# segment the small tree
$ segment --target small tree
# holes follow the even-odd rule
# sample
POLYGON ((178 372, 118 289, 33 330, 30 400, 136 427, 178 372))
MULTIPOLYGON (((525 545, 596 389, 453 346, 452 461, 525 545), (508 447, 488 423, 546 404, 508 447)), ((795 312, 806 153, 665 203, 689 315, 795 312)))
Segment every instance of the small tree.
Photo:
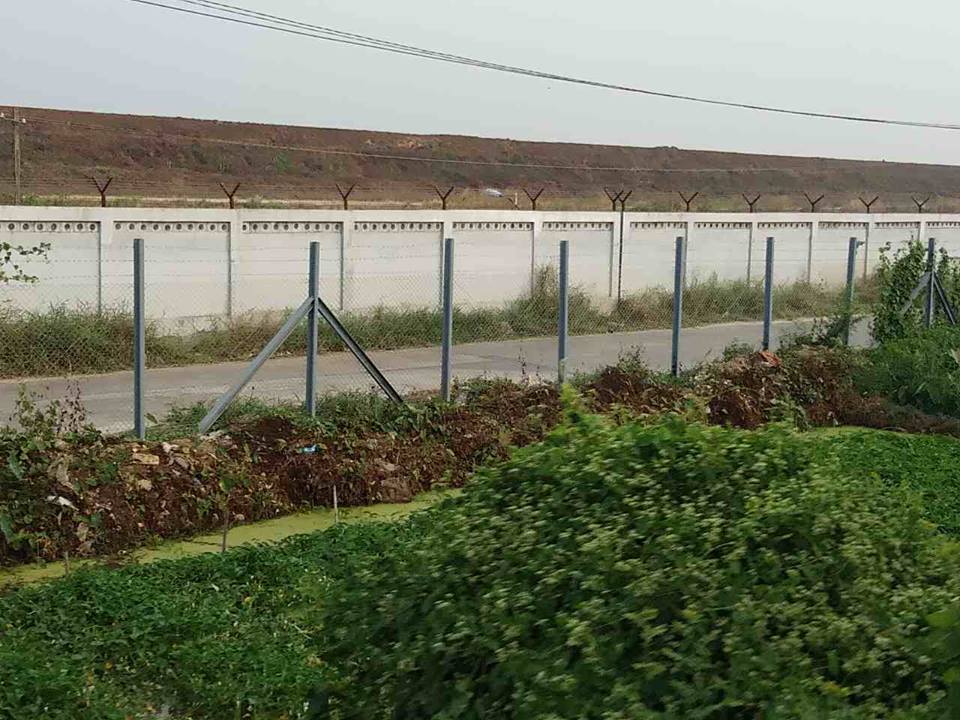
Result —
MULTIPOLYGON (((879 290, 879 299, 875 309, 872 332, 875 341, 881 342, 914 334, 923 327, 923 304, 919 299, 901 316, 902 310, 927 269, 927 247, 918 240, 912 240, 908 245, 892 253, 889 243, 881 250, 879 263, 876 273, 879 290)), ((960 263, 950 257, 945 249, 940 248, 936 263, 936 271, 950 302, 955 306, 960 298, 960 263)))

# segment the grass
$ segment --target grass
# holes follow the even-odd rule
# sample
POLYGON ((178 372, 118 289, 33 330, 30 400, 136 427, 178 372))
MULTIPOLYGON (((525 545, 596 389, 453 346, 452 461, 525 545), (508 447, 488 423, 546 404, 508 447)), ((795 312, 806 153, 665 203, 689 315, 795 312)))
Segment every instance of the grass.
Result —
POLYGON ((173 709, 177 718, 302 718, 305 698, 325 672, 317 652, 321 633, 309 620, 308 608, 334 583, 377 558, 382 549, 423 532, 427 520, 416 518, 399 524, 371 523, 338 527, 325 532, 291 538, 276 545, 245 547, 221 554, 112 570, 82 570, 60 581, 0 594, 0 717, 43 719, 166 717, 164 708, 173 709))
MULTIPOLYGON (((289 420, 294 426, 304 429, 313 429, 331 434, 336 433, 402 432, 414 429, 440 410, 438 401, 418 402, 400 406, 381 395, 362 391, 348 391, 339 393, 318 396, 316 400, 316 416, 312 418, 305 414, 302 403, 281 403, 269 402, 253 397, 243 397, 231 404, 218 421, 216 427, 225 428, 241 426, 261 419, 274 418, 289 420)), ((210 409, 209 404, 200 402, 186 406, 175 406, 155 424, 147 428, 147 439, 155 441, 174 440, 194 435, 200 422, 210 409)))
MULTIPOLYGON (((55 305, 43 312, 28 312, 0 306, 0 378, 108 372, 132 368, 132 319, 124 307, 99 311, 55 305)), ((282 313, 252 313, 213 322, 208 328, 187 334, 170 334, 154 321, 146 329, 147 364, 152 368, 248 359, 256 355, 275 333, 282 321, 282 313)), ((454 315, 454 343, 555 335, 559 294, 555 274, 547 267, 539 273, 533 291, 498 308, 456 309, 454 315)), ((672 315, 672 293, 664 289, 653 289, 625 296, 619 305, 606 310, 578 287, 570 291, 570 332, 574 334, 590 334, 670 327, 672 315)), ((366 350, 387 350, 438 345, 441 341, 441 314, 437 308, 379 308, 366 313, 344 313, 340 320, 366 350)), ((684 297, 684 326, 762 318, 763 294, 761 284, 711 279, 689 284, 684 297)), ((828 315, 837 309, 838 292, 822 286, 798 283, 775 288, 774 317, 782 319, 828 315)), ((300 324, 278 353, 292 355, 302 354, 306 343, 306 323, 300 324)), ((322 351, 341 351, 342 345, 326 324, 321 323, 319 345, 322 351)))
POLYGON ((960 440, 940 435, 920 435, 855 428, 842 428, 815 432, 816 444, 824 458, 835 455, 843 472, 874 476, 891 485, 902 485, 919 495, 927 518, 948 534, 960 536, 960 440))

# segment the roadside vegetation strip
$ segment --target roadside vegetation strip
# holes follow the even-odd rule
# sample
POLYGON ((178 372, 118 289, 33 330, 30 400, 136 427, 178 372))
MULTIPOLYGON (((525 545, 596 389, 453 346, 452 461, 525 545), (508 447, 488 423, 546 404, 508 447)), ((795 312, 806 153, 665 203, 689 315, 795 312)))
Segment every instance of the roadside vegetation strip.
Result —
MULTIPOLYGON (((0 303, 0 378, 96 373, 130 369, 133 328, 130 313, 120 307, 99 312, 57 305, 39 312, 26 312, 0 303)), ((146 333, 147 364, 154 368, 247 359, 256 355, 275 333, 282 321, 283 312, 243 314, 228 320, 217 320, 205 329, 186 334, 169 334, 157 322, 148 322, 146 333)), ((556 332, 557 284, 555 274, 546 268, 538 275, 533 291, 498 308, 454 310, 454 342, 459 343, 552 335, 556 332)), ((345 313, 341 321, 366 350, 387 350, 438 345, 441 341, 441 314, 438 308, 379 308, 363 313, 345 313)), ((605 311, 583 291, 573 288, 570 299, 570 331, 575 335, 670 327, 672 293, 659 288, 627 295, 617 307, 605 311)), ((691 283, 685 291, 685 324, 690 326, 741 320, 757 320, 762 317, 763 287, 745 282, 709 280, 691 283)), ((840 292, 822 286, 799 283, 776 288, 774 303, 775 318, 782 319, 823 316, 835 311, 840 292)), ((278 352, 287 355, 303 354, 306 343, 306 326, 302 323, 278 352)), ((324 323, 317 343, 322 351, 340 351, 343 346, 324 323)))
MULTIPOLYGON (((426 509, 443 500, 457 495, 461 490, 443 490, 421 494, 408 503, 382 504, 359 507, 313 509, 269 520, 231 527, 227 537, 227 550, 242 546, 278 543, 294 536, 319 532, 344 524, 398 521, 413 513, 426 509)), ((189 558, 223 551, 223 533, 219 532, 182 539, 158 542, 126 553, 121 557, 94 557, 55 562, 0 567, 0 593, 13 588, 63 578, 79 571, 101 567, 117 568, 135 564, 144 564, 189 558)))
MULTIPOLYGON (((508 457, 511 450, 540 440, 558 422, 560 401, 556 386, 478 379, 457 387, 452 405, 429 397, 401 408, 372 395, 354 393, 323 399, 319 420, 309 421, 296 406, 272 407, 251 400, 234 408, 215 436, 191 436, 204 407, 182 409, 152 429, 146 442, 104 435, 84 425, 78 403, 54 403, 44 409, 23 398, 15 426, 0 430, 0 565, 117 555, 166 539, 184 538, 319 507, 350 506, 406 501, 431 489, 461 486, 478 465, 508 457)), ((638 358, 626 357, 618 365, 575 379, 591 410, 627 419, 673 411, 706 422, 750 429, 778 419, 803 427, 849 425, 960 435, 960 417, 928 414, 861 385, 873 362, 885 349, 859 351, 828 347, 795 347, 778 356, 739 349, 678 379, 649 371, 638 358)), ((928 340, 921 336, 912 341, 922 348, 928 340)), ((940 351, 950 362, 949 348, 940 351)))
MULTIPOLYGON (((272 408, 252 402, 235 409, 222 433, 207 437, 163 435, 144 442, 105 435, 84 425, 76 407, 53 404, 43 409, 24 398, 15 426, 0 430, 0 565, 122 553, 164 539, 187 537, 317 507, 343 507, 406 502, 426 490, 461 486, 471 471, 485 460, 506 457, 511 446, 534 442, 555 424, 558 405, 555 389, 539 385, 524 386, 506 382, 478 382, 460 391, 463 404, 447 405, 435 400, 401 408, 374 396, 356 394, 324 400, 330 421, 311 421, 297 408, 272 408)), ((172 418, 172 430, 193 413, 187 411, 172 418)))

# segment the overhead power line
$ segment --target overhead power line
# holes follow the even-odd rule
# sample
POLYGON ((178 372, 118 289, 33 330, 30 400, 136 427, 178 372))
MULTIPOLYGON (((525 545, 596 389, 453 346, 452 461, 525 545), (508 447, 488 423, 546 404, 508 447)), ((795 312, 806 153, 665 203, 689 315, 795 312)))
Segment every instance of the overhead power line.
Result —
POLYGON ((824 112, 781 107, 759 103, 717 99, 587 79, 500 63, 443 52, 304 22, 212 0, 175 0, 180 6, 154 0, 124 0, 124 1, 217 20, 321 40, 448 63, 567 83, 695 103, 794 116, 894 126, 951 130, 960 130, 960 124, 895 119, 861 115, 824 112))
POLYGON ((151 131, 119 126, 99 125, 38 117, 32 120, 37 124, 53 125, 107 132, 119 132, 133 136, 151 139, 166 138, 219 145, 327 155, 346 156, 367 159, 490 167, 508 167, 522 169, 566 170, 570 171, 644 173, 682 173, 687 174, 714 173, 790 172, 803 169, 788 166, 778 167, 684 168, 665 168, 629 166, 609 166, 476 160, 451 158, 443 158, 325 148, 254 141, 229 139, 169 132, 162 130, 151 131))

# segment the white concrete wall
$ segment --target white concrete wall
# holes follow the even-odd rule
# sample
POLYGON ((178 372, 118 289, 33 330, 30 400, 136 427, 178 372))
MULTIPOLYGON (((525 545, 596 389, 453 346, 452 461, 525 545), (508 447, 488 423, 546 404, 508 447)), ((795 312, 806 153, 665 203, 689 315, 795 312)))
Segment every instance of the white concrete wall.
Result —
POLYGON ((537 258, 534 242, 534 223, 525 219, 511 223, 489 222, 453 222, 453 236, 456 240, 454 255, 455 265, 454 295, 458 305, 466 307, 500 307, 506 299, 518 297, 529 291, 531 284, 531 269, 537 258))
MULTIPOLYGON (((549 212, 468 210, 432 211, 214 210, 180 209, 0 207, 0 241, 27 246, 50 243, 49 258, 23 262, 24 270, 41 278, 38 283, 0 285, 0 302, 37 312, 59 304, 92 309, 130 306, 132 294, 132 240, 140 236, 146 241, 147 315, 170 326, 195 327, 202 323, 254 311, 275 313, 297 305, 306 292, 307 254, 310 241, 321 243, 321 291, 329 306, 348 311, 363 311, 378 307, 435 307, 439 301, 443 237, 456 238, 456 296, 461 306, 498 306, 528 291, 537 268, 557 264, 559 240, 570 240, 572 282, 601 302, 616 296, 620 252, 620 214, 611 212, 549 212)), ((672 285, 675 238, 688 237, 687 280, 729 279, 762 280, 767 236, 776 238, 775 277, 780 282, 799 280, 837 284, 844 280, 849 237, 868 241, 858 258, 858 270, 873 270, 883 244, 901 246, 912 237, 936 237, 953 255, 960 255, 960 215, 784 213, 626 213, 623 219, 623 294, 672 285)))

